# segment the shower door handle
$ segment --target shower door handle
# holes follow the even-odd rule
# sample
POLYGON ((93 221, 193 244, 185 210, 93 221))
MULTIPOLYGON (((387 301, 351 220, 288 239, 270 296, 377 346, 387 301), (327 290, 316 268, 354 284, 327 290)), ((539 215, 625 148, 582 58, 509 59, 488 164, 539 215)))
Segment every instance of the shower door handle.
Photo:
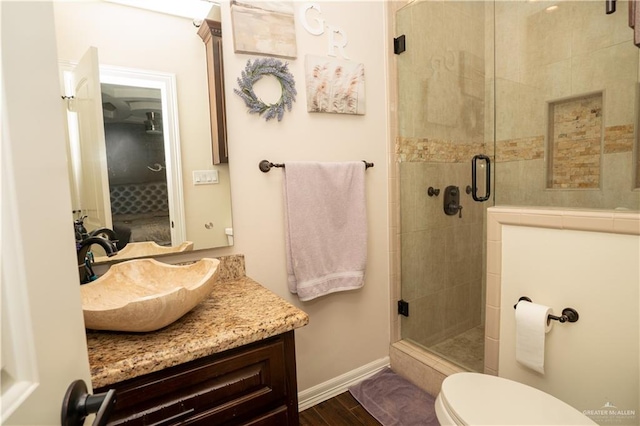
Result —
POLYGON ((490 178, 491 174, 490 169, 490 159, 487 155, 479 154, 472 157, 472 183, 471 194, 474 200, 479 202, 483 202, 489 200, 490 196, 490 186, 491 188, 490 178), (481 197, 478 196, 477 191, 477 164, 479 160, 483 160, 486 164, 485 171, 485 195, 481 197))

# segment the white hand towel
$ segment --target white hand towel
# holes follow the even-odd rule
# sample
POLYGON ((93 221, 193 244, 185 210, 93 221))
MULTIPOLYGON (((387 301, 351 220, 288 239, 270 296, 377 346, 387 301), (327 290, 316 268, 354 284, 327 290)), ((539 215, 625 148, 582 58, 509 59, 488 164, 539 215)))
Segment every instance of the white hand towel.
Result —
POLYGON ((305 162, 285 163, 284 174, 285 223, 286 253, 289 291, 297 294, 300 300, 306 301, 334 292, 359 288, 363 286, 367 252, 367 226, 365 192, 365 164, 361 162, 327 163, 305 162))
POLYGON ((545 343, 546 334, 551 330, 551 322, 547 321, 548 315, 553 312, 550 307, 524 301, 519 301, 516 307, 516 360, 522 364, 530 368, 539 373, 544 374, 544 365, 545 343))

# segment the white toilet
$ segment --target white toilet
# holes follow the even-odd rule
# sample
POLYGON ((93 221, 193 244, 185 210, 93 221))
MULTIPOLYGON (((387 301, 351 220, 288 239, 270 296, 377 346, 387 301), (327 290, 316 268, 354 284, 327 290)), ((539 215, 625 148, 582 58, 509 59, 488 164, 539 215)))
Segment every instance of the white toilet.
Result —
POLYGON ((441 390, 435 402, 436 416, 442 426, 455 425, 597 425, 592 420, 574 408, 560 400, 533 387, 504 378, 477 373, 458 373, 447 377, 443 382, 441 390))

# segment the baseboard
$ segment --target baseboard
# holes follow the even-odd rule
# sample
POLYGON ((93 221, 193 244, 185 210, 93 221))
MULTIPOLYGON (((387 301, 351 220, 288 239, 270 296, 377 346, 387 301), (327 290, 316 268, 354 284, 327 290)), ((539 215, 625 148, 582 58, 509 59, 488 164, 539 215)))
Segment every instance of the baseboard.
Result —
POLYGON ((390 365, 390 361, 389 357, 384 357, 332 379, 298 393, 299 411, 302 411, 347 391, 349 387, 371 376, 390 365))

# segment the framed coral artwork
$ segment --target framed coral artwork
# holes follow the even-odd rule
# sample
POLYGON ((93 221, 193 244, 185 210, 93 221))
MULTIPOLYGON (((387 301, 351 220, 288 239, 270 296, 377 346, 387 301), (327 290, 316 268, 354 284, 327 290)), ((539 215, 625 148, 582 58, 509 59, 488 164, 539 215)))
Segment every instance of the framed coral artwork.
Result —
POLYGON ((307 112, 317 112, 361 115, 365 115, 365 95, 364 64, 331 58, 306 55, 305 69, 307 104, 307 112))

